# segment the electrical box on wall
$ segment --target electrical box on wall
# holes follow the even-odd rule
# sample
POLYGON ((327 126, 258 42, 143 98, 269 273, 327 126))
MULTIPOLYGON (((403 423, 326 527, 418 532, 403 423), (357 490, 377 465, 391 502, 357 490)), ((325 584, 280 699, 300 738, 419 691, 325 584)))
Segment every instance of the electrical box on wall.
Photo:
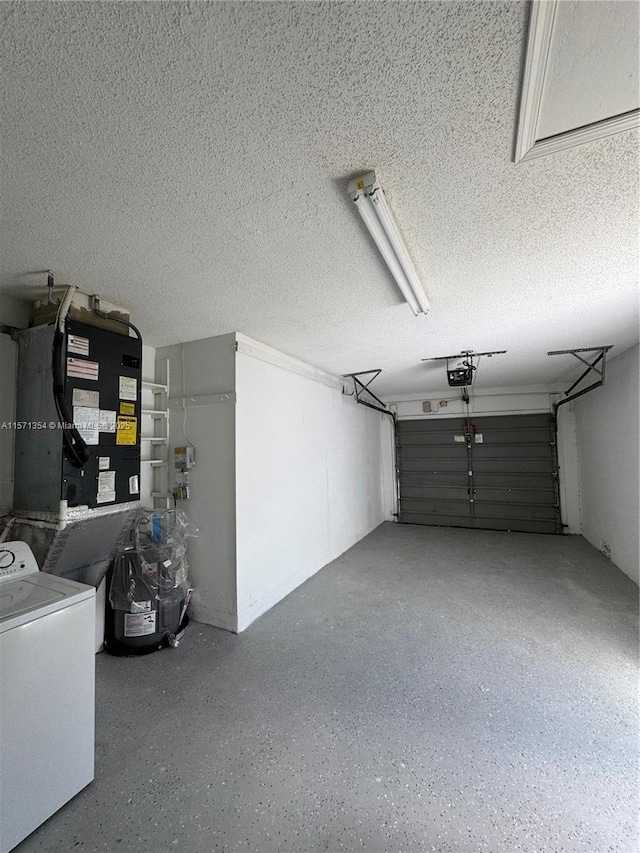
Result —
POLYGON ((188 500, 190 496, 190 479, 189 472, 195 467, 195 448, 192 444, 185 446, 176 446, 174 450, 175 484, 172 490, 174 501, 183 500, 188 500))
POLYGON ((22 331, 19 340, 16 422, 15 463, 14 511, 59 512, 61 500, 70 508, 111 506, 140 499, 140 444, 142 344, 141 339, 67 318, 59 356, 58 394, 72 418, 72 424, 63 424, 56 401, 52 365, 56 360, 54 325, 38 326, 22 331), (69 441, 69 430, 64 427, 72 427, 82 440, 83 458, 69 441))
POLYGON ((174 456, 176 469, 183 472, 192 469, 195 465, 195 448, 190 445, 186 446, 179 446, 175 447, 174 456))

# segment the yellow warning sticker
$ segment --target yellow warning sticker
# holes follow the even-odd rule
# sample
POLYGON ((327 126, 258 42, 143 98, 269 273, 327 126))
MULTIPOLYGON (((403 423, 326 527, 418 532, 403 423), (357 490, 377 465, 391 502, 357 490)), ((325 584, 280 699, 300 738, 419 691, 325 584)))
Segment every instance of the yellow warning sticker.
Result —
POLYGON ((135 415, 135 403, 130 403, 120 402, 120 414, 125 415, 135 415))
POLYGON ((116 445, 135 445, 137 437, 137 418, 135 417, 118 415, 117 424, 116 445))

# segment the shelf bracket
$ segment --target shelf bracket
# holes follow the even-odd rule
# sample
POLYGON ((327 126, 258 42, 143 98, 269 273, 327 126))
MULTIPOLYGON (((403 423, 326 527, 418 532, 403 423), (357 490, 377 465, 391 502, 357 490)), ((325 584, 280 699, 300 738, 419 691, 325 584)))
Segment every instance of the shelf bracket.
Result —
POLYGON ((571 355, 584 364, 586 368, 580 376, 565 393, 565 398, 560 402, 563 404, 579 397, 598 387, 603 386, 605 381, 606 354, 614 345, 608 345, 599 347, 587 348, 571 349, 559 351, 551 351, 547 353, 548 356, 565 355, 571 355), (572 394, 586 376, 593 372, 600 378, 588 386, 572 394), (597 353, 593 361, 589 361, 588 357, 584 357, 579 353, 597 353), (601 363, 600 367, 597 366, 601 363))
POLYGON ((391 416, 395 421, 396 417, 395 413, 390 411, 382 401, 371 391, 369 387, 372 383, 381 373, 381 369, 364 371, 342 375, 346 379, 352 379, 354 384, 354 390, 357 403, 368 407, 387 415, 391 416), (368 380, 364 378, 369 376, 368 380))

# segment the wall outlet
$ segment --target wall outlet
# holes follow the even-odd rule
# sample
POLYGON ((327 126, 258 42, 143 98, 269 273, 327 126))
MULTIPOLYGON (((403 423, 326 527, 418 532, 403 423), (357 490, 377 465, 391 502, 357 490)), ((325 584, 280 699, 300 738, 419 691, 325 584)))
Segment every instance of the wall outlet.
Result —
POLYGON ((611 549, 610 545, 606 542, 602 540, 601 546, 601 550, 607 559, 611 559, 611 549))
POLYGON ((425 413, 430 413, 432 410, 430 401, 423 401, 422 406, 424 414, 425 413))

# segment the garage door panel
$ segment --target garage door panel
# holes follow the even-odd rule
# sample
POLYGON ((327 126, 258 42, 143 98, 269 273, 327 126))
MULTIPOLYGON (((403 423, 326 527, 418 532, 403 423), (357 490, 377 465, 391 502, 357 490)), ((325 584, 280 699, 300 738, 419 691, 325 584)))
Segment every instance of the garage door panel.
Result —
POLYGON ((426 525, 468 528, 471 526, 469 516, 467 515, 424 514, 407 512, 403 514, 402 519, 403 523, 426 525))
POLYGON ((556 498, 554 489, 499 488, 482 488, 474 484, 474 499, 476 503, 484 501, 499 503, 512 503, 536 505, 541 504, 555 506, 555 502, 556 498))
POLYGON ((476 427, 476 434, 482 434, 484 444, 548 444, 552 441, 553 435, 549 428, 545 427, 538 429, 493 429, 489 427, 476 427))
POLYGON ((553 450, 549 444, 540 444, 520 445, 512 443, 508 444, 481 444, 472 446, 472 454, 475 461, 494 459, 518 459, 522 458, 537 459, 553 459, 553 450))
POLYGON ((527 473, 521 472, 511 472, 507 474, 499 472, 484 472, 474 468, 474 488, 509 487, 536 490, 542 488, 549 488, 553 490, 553 485, 549 478, 549 471, 541 471, 527 473))
POLYGON ((465 515, 469 516, 469 503, 466 494, 457 499, 449 499, 441 500, 436 498, 430 499, 421 499, 409 498, 403 499, 403 505, 407 512, 418 513, 425 513, 439 515, 446 514, 465 515))
POLYGON ((466 456, 464 459, 400 459, 399 462, 399 468, 400 472, 431 472, 435 473, 456 472, 467 472, 468 468, 466 456))
POLYGON ((494 474, 510 474, 516 477, 520 474, 533 474, 544 473, 548 476, 552 475, 554 468, 553 459, 519 458, 497 459, 493 458, 477 460, 474 457, 473 466, 474 475, 485 473, 494 474))
POLYGON ((400 448, 400 458, 405 459, 467 459, 466 445, 453 445, 442 446, 432 445, 428 446, 412 445, 404 446, 403 444, 400 448))
POLYGON ((417 513, 403 513, 403 523, 433 526, 453 527, 502 531, 511 531, 550 534, 556 533, 555 521, 523 519, 500 519, 488 517, 484 518, 472 518, 462 515, 429 514, 417 513))
POLYGON ((557 503, 557 477, 552 425, 549 414, 470 418, 476 435, 483 434, 481 443, 471 437, 469 449, 465 442, 455 441, 453 437, 463 435, 465 424, 463 419, 402 421, 398 425, 398 468, 400 483, 400 519, 407 523, 552 533, 560 531, 557 503))
POLYGON ((545 505, 489 502, 481 502, 475 501, 473 514, 477 517, 492 518, 516 519, 553 520, 555 517, 555 504, 549 504, 545 505))
POLYGON ((468 488, 468 477, 466 467, 464 471, 452 472, 433 472, 429 471, 419 472, 412 472, 404 471, 402 478, 402 483, 405 488, 411 486, 442 487, 457 486, 465 489, 468 488))
POLYGON ((443 501, 451 499, 458 500, 468 503, 468 485, 455 486, 435 485, 419 485, 413 486, 404 484, 402 491, 402 496, 404 501, 408 501, 409 499, 443 501))
POLYGON ((526 519, 502 519, 487 517, 476 519, 476 523, 473 526, 479 529, 520 532, 524 532, 548 534, 553 534, 557 533, 555 520, 551 521, 526 519))
MULTIPOLYGON (((455 432, 449 431, 447 432, 438 432, 434 433, 422 432, 407 432, 403 434, 402 442, 404 446, 443 447, 447 447, 458 444, 453 438, 455 432)), ((462 434, 459 429, 455 434, 462 434)))

